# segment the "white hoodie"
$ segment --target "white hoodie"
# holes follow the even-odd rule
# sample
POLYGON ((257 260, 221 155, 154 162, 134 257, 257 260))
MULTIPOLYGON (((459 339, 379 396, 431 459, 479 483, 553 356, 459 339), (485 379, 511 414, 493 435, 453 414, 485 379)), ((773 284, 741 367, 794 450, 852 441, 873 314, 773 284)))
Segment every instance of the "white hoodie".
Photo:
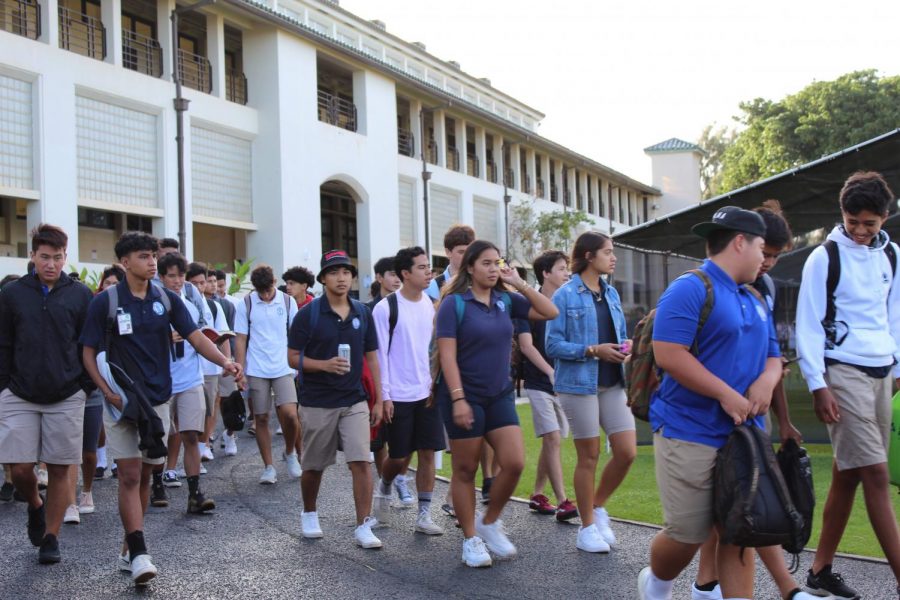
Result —
MULTIPOLYGON (((839 225, 827 237, 838 245, 841 264, 840 278, 835 293, 835 320, 847 324, 847 338, 835 349, 825 349, 826 336, 822 323, 826 309, 826 285, 828 269, 828 255, 825 246, 817 247, 809 256, 803 269, 797 307, 796 335, 800 369, 811 391, 827 387, 824 378, 826 357, 845 363, 868 367, 883 367, 900 359, 900 284, 894 284, 891 265, 884 248, 890 243, 897 249, 884 231, 880 232, 872 246, 862 246, 846 236, 839 225)), ((900 364, 894 367, 894 378, 900 377, 900 364)))

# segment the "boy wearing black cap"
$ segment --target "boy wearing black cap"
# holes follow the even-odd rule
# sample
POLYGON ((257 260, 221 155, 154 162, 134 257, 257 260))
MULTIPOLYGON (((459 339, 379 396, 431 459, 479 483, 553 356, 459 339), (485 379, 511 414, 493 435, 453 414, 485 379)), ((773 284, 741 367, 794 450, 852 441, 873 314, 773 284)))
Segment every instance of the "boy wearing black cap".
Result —
MULTIPOLYGON (((725 207, 716 212, 711 222, 696 225, 692 231, 707 240, 708 258, 696 273, 685 274, 672 283, 660 299, 654 324, 653 343, 656 362, 666 373, 651 405, 650 421, 654 434, 656 473, 665 519, 665 528, 652 541, 650 565, 638 577, 639 598, 648 600, 671 599, 674 580, 692 559, 713 528, 713 470, 717 450, 724 445, 734 426, 750 420, 763 427, 763 418, 781 374, 780 352, 768 308, 744 285, 755 280, 762 264, 765 224, 758 214, 735 207, 725 207), (711 289, 715 301, 707 320, 698 333, 699 318, 711 289), (696 354, 690 350, 696 342, 696 354)), ((741 548, 720 544, 718 551, 722 590, 724 598, 749 598, 753 596, 753 560, 741 555, 741 548)))
POLYGON ((356 543, 364 548, 379 548, 383 544, 371 531, 377 521, 371 516, 372 480, 369 464, 369 427, 381 422, 383 406, 377 355, 377 336, 370 310, 364 305, 348 296, 357 270, 345 251, 331 250, 323 255, 317 281, 324 286, 325 293, 303 308, 291 325, 288 354, 291 367, 303 371, 303 384, 300 388, 300 413, 303 424, 301 489, 303 502, 301 533, 306 538, 319 538, 324 535, 319 525, 316 503, 323 471, 335 462, 335 454, 340 445, 352 475, 357 519, 356 543), (370 414, 362 381, 362 362, 366 359, 375 383, 376 399, 370 414), (342 349, 350 351, 341 357, 342 349))

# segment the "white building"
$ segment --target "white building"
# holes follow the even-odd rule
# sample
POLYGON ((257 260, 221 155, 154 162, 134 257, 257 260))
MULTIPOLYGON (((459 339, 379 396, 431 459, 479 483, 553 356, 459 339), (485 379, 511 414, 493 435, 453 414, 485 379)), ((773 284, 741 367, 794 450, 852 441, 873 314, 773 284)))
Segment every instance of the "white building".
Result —
MULTIPOLYGON (((186 256, 214 263, 247 257, 272 264, 278 274, 286 265, 301 264, 316 270, 322 249, 344 248, 355 258, 362 273, 369 273, 374 261, 404 245, 429 243, 436 262, 441 262, 443 232, 456 221, 472 224, 481 237, 505 244, 504 192, 515 202, 534 199, 539 208, 579 208, 591 214, 598 229, 618 231, 655 217, 660 192, 535 134, 543 114, 427 52, 423 44, 405 42, 387 32, 383 23, 366 21, 340 8, 338 3, 309 0, 222 0, 180 15, 177 61, 190 105, 185 118, 185 203, 188 220, 186 256), (422 167, 423 141, 430 177, 429 233, 424 212, 422 167)), ((170 15, 176 0, 0 0, 0 274, 25 271, 29 229, 41 221, 56 223, 70 232, 70 261, 94 269, 113 260, 112 243, 124 230, 139 229, 172 238, 178 233, 177 155, 170 15)))

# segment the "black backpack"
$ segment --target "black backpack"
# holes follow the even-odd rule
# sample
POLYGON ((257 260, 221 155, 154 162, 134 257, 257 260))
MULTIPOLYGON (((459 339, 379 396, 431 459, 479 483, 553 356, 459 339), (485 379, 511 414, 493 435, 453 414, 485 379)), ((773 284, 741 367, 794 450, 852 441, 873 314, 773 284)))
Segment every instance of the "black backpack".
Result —
POLYGON ((811 463, 806 449, 801 446, 794 439, 790 438, 781 445, 776 457, 795 507, 804 519, 804 526, 802 530, 802 545, 805 546, 811 535, 815 504, 815 497, 811 463))
POLYGON ((799 563, 798 556, 808 539, 809 527, 803 514, 797 509, 767 434, 752 423, 735 427, 726 444, 717 452, 714 480, 714 507, 716 522, 721 526, 720 541, 727 544, 743 547, 763 547, 780 545, 789 553, 795 555, 794 570, 799 563))
POLYGON ((235 390, 228 396, 222 399, 220 409, 223 423, 228 430, 234 432, 243 430, 246 420, 246 406, 242 395, 240 391, 235 390))

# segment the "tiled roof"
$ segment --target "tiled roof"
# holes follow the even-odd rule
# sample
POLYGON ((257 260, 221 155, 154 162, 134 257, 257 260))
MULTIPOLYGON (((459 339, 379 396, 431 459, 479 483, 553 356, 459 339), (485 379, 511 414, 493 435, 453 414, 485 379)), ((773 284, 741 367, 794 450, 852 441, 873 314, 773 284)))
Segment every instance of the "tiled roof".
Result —
POLYGON ((695 144, 676 138, 671 138, 667 140, 648 147, 643 150, 646 153, 682 152, 687 151, 696 151, 706 155, 706 153, 702 148, 695 144))

